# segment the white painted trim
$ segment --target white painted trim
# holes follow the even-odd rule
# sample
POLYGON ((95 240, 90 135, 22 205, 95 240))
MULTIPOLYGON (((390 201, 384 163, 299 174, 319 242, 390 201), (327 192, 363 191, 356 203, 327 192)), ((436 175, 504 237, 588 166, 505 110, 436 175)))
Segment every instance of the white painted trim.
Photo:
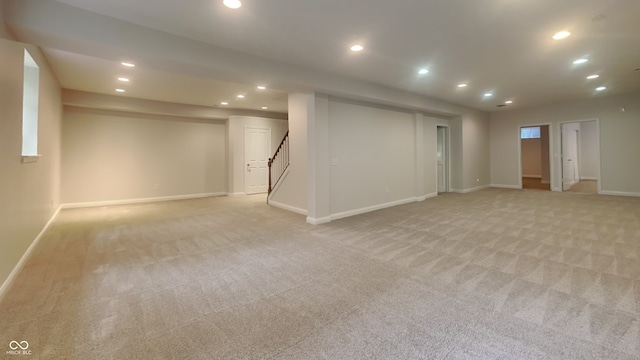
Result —
POLYGON ((433 192, 420 197, 421 198, 417 198, 416 201, 421 201, 432 198, 437 197, 439 193, 437 192, 433 192))
POLYGON ((603 190, 598 192, 599 195, 604 195, 623 196, 636 197, 640 197, 640 192, 629 192, 611 191, 603 190))
POLYGON ((376 205, 361 208, 338 213, 331 215, 331 220, 335 220, 343 218, 361 214, 386 208, 415 202, 418 200, 414 197, 409 198, 376 205))
POLYGON ((581 177, 580 180, 593 180, 597 181, 599 179, 596 177, 581 177))
POLYGON ((120 200, 102 201, 93 202, 71 203, 62 204, 61 207, 64 209, 79 208, 96 207, 116 205, 124 205, 144 203, 167 201, 182 200, 194 199, 201 198, 219 196, 226 196, 227 192, 219 192, 215 193, 210 193, 194 194, 149 198, 127 199, 120 200))
POLYGON ((542 178, 542 176, 540 175, 524 175, 523 173, 522 177, 529 178, 542 178))
POLYGON ((306 216, 307 214, 307 210, 285 204, 271 200, 270 199, 268 204, 273 206, 279 208, 306 216))
POLYGON ((306 222, 313 225, 318 225, 328 223, 332 221, 331 215, 326 217, 318 218, 314 218, 308 217, 306 218, 306 222))
POLYGON ((60 205, 30 245, 14 268, 13 269, 0 288, 0 302, 3 298, 5 296, 7 291, 11 286, 26 263, 34 249, 45 233, 49 228, 62 209, 62 205, 60 205))
POLYGON ((229 193, 226 195, 231 196, 242 196, 247 195, 243 192, 236 192, 234 193, 229 193))
POLYGON ((518 185, 497 184, 491 184, 490 187, 497 188, 514 189, 520 189, 522 188, 518 185))
POLYGON ((492 187, 492 185, 483 185, 478 187, 463 189, 453 189, 451 190, 452 192, 464 194, 481 190, 486 189, 492 187))

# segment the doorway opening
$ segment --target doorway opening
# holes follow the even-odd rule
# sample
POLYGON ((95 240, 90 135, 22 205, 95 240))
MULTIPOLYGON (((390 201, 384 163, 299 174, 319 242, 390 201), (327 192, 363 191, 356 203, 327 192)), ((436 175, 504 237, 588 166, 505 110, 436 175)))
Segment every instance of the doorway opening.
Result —
POLYGON ((449 130, 447 126, 437 126, 437 193, 444 193, 449 191, 449 143, 448 138, 449 134, 449 130))
POLYGON ((520 159, 521 189, 551 190, 550 142, 549 137, 549 124, 544 125, 524 126, 519 129, 520 149, 520 159))
POLYGON ((560 124, 561 130, 561 157, 562 191, 582 193, 597 194, 600 187, 599 180, 600 176, 599 141, 599 133, 597 120, 588 120, 584 121, 570 122, 560 124))

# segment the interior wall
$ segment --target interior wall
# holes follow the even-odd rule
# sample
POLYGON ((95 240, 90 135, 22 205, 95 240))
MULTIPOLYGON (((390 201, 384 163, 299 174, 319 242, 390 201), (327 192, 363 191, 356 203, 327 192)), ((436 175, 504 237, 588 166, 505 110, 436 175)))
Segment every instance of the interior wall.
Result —
POLYGON ((276 150, 288 129, 288 124, 286 120, 264 118, 252 116, 230 116, 228 122, 228 134, 229 168, 229 193, 238 195, 243 194, 245 190, 244 177, 246 169, 245 158, 245 127, 266 128, 271 129, 271 154, 275 153, 276 150))
POLYGON ((1 111, 0 132, 0 168, 3 172, 0 176, 0 217, 0 285, 6 282, 14 268, 59 206, 61 121, 62 117, 61 92, 58 82, 38 48, 9 40, 0 39, 0 72, 2 77, 0 89, 0 107, 1 111), (42 155, 36 162, 21 162, 22 135, 23 56, 26 46, 40 67, 40 80, 38 134, 38 152, 42 155))
POLYGON ((191 195, 226 193, 226 135, 225 122, 221 121, 185 118, 66 107, 63 123, 62 170, 62 202, 67 203, 107 202, 191 195))
POLYGON ((582 180, 598 180, 598 171, 599 167, 598 160, 598 145, 597 126, 597 122, 594 121, 580 122, 580 154, 579 158, 580 176, 582 180))
POLYGON ((462 137, 460 145, 462 148, 462 188, 463 192, 471 191, 489 186, 490 182, 490 126, 488 114, 480 111, 466 114, 462 120, 462 137))
POLYGON ((290 93, 288 97, 288 103, 290 155, 290 163, 288 175, 283 178, 281 186, 274 192, 270 198, 270 203, 304 215, 307 215, 308 191, 308 156, 307 119, 315 115, 315 94, 311 93, 307 94, 303 93, 290 93))
POLYGON ((499 111, 490 114, 491 147, 491 183, 496 186, 517 187, 519 183, 518 174, 517 146, 519 139, 517 135, 519 126, 538 123, 551 123, 554 128, 550 130, 552 147, 552 161, 553 175, 551 181, 552 190, 560 191, 560 175, 559 122, 568 122, 582 120, 599 119, 600 127, 600 153, 602 193, 640 196, 640 166, 636 166, 636 155, 640 153, 640 144, 637 140, 637 136, 640 132, 640 92, 629 94, 606 97, 598 97, 584 101, 550 105, 529 109, 499 111))
POLYGON ((541 138, 534 138, 532 139, 521 139, 521 152, 522 174, 523 177, 527 177, 542 178, 541 148, 541 138))
POLYGON ((547 125, 540 126, 540 130, 541 138, 540 136, 541 146, 541 183, 546 184, 550 184, 550 149, 549 126, 547 125))
POLYGON ((407 199, 415 199, 416 161, 415 121, 413 113, 395 111, 333 100, 329 102, 329 129, 331 168, 331 214, 337 214, 407 199))

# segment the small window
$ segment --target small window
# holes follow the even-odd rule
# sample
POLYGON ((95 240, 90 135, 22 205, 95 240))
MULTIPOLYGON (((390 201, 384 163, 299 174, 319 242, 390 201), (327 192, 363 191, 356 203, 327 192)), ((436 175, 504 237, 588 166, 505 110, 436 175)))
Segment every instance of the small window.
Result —
POLYGON ((22 147, 22 156, 38 156, 38 114, 39 92, 39 67, 29 52, 25 48, 24 53, 24 66, 23 89, 22 147))
POLYGON ((525 128, 521 128, 521 139, 527 139, 540 138, 540 127, 523 127, 525 128))

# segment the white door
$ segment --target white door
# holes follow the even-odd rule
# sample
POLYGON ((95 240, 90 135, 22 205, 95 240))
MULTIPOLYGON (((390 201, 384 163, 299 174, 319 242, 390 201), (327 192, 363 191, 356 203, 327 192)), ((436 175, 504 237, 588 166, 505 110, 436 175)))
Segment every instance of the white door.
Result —
POLYGON ((569 124, 562 124, 562 134, 561 138, 562 142, 562 181, 563 191, 568 190, 576 183, 579 181, 578 160, 578 150, 579 128, 579 124, 573 123, 569 124))
POLYGON ((447 192, 447 157, 446 134, 447 127, 437 127, 437 184, 439 193, 447 192))
POLYGON ((268 159, 270 155, 271 145, 271 130, 263 128, 253 128, 247 127, 245 130, 245 194, 252 194, 263 193, 268 191, 268 159))

